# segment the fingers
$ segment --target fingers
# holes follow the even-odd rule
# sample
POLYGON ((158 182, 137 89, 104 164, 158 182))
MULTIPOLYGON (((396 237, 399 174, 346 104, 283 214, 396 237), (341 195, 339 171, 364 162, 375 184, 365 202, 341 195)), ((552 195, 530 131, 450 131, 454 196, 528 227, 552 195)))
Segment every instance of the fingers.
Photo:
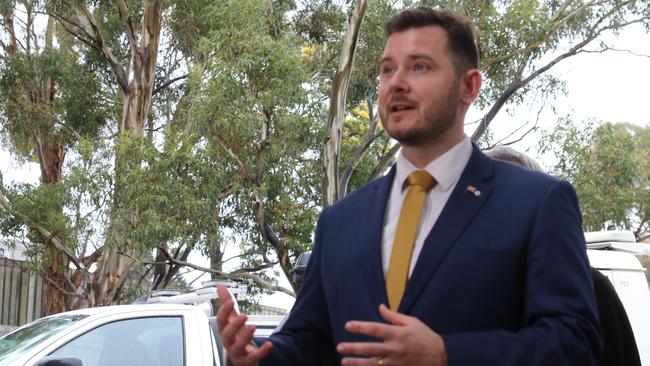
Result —
MULTIPOLYGON (((220 333, 224 347, 226 347, 229 353, 238 353, 233 351, 233 345, 235 345, 240 338, 244 337, 250 332, 245 329, 245 323, 247 319, 247 315, 238 315, 228 322, 224 327, 220 329, 220 333)), ((252 336, 248 336, 245 342, 238 342, 241 343, 246 344, 252 340, 252 336)))
POLYGON ((394 337, 398 329, 395 326, 376 322, 354 321, 350 321, 345 324, 346 330, 352 333, 360 334, 384 340, 390 339, 394 337))
POLYGON ((239 314, 239 311, 236 299, 234 297, 230 291, 223 285, 217 285, 217 293, 222 304, 223 304, 229 301, 232 302, 237 315, 239 314))
POLYGON ((248 316, 239 314, 236 301, 228 289, 221 285, 217 285, 217 293, 222 303, 217 313, 217 325, 221 340, 233 364, 242 365, 254 365, 271 351, 272 345, 269 341, 258 347, 252 342, 255 326, 245 324, 248 316))
POLYGON ((221 332, 228 324, 232 319, 238 315, 234 310, 234 305, 232 301, 226 300, 222 304, 217 313, 216 319, 219 331, 221 332))
POLYGON ((382 303, 379 307, 379 312, 383 319, 387 321, 389 324, 398 325, 407 325, 410 321, 411 317, 391 310, 382 303))
POLYGON ((216 286, 217 294, 222 303, 226 301, 227 300, 231 300, 232 298, 231 294, 230 293, 224 285, 219 284, 216 286))
POLYGON ((253 360, 256 362, 267 356, 268 354, 272 349, 272 344, 269 340, 263 344, 255 349, 250 355, 251 360, 253 360))
POLYGON ((446 365, 446 353, 442 337, 428 327, 417 318, 392 311, 382 304, 379 309, 381 317, 389 324, 381 322, 350 321, 344 326, 349 332, 377 338, 378 342, 345 342, 338 345, 337 350, 340 354, 345 356, 342 360, 342 366, 372 366, 415 365, 446 365))
POLYGON ((386 343, 374 342, 346 342, 340 343, 337 347, 337 351, 342 354, 360 356, 379 356, 387 354, 389 351, 387 347, 386 343))
POLYGON ((341 364, 344 366, 382 366, 380 365, 388 366, 392 364, 388 360, 377 357, 369 358, 355 358, 347 357, 343 358, 341 364))
POLYGON ((251 325, 242 325, 237 331, 234 335, 234 339, 231 339, 232 343, 228 344, 229 354, 238 356, 247 354, 247 346, 251 344, 254 331, 255 327, 251 325))
POLYGON ((228 358, 230 362, 226 363, 230 365, 256 366, 262 358, 266 357, 271 350, 272 346, 271 342, 266 342, 258 347, 253 343, 249 343, 246 349, 245 355, 236 356, 228 353, 228 358))

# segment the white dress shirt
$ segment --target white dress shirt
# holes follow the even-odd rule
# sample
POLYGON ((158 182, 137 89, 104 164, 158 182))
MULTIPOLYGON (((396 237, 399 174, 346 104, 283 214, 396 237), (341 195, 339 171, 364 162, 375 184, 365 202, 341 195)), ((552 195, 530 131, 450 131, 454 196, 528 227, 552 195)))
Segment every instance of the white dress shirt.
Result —
MULTIPOLYGON (((428 192, 426 198, 418 227, 418 231, 410 263, 409 276, 410 277, 426 238, 433 227, 450 196, 467 164, 472 153, 472 144, 466 135, 463 140, 446 152, 428 164, 424 169, 432 175, 438 183, 428 192)), ((382 258, 384 277, 388 270, 393 243, 403 201, 409 188, 402 191, 402 184, 411 172, 419 170, 400 153, 396 165, 396 171, 386 208, 382 239, 382 258)))

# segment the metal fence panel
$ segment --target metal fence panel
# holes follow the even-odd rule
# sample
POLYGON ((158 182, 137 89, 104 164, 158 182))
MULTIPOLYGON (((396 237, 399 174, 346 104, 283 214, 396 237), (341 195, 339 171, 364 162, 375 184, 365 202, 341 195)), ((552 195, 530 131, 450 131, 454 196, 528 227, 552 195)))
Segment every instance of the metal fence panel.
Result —
POLYGON ((41 317, 42 299, 42 278, 36 274, 26 270, 23 262, 0 257, 0 303, 2 307, 0 314, 0 325, 18 326, 25 324, 41 317))

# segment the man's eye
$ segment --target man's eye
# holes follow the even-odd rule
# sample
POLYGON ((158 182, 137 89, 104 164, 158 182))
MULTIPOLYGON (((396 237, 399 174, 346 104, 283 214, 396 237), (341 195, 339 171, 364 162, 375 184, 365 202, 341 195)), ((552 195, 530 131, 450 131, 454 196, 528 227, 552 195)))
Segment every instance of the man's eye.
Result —
POLYGON ((425 71, 429 69, 428 65, 424 64, 416 64, 413 66, 413 70, 416 71, 425 71))
POLYGON ((385 66, 381 68, 381 74, 389 74, 393 72, 394 70, 394 68, 393 67, 385 66))

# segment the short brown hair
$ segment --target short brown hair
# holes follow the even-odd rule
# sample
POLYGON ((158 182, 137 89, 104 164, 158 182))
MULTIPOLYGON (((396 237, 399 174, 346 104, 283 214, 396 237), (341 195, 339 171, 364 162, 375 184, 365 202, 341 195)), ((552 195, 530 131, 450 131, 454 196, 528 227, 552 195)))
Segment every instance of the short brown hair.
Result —
POLYGON ((448 47, 457 62, 456 71, 461 72, 474 68, 478 68, 479 64, 479 53, 475 37, 474 27, 466 17, 458 13, 448 10, 439 10, 424 6, 420 6, 415 8, 406 9, 392 17, 387 23, 385 27, 387 36, 414 28, 430 26, 438 26, 442 28, 446 31, 448 38, 448 47))

